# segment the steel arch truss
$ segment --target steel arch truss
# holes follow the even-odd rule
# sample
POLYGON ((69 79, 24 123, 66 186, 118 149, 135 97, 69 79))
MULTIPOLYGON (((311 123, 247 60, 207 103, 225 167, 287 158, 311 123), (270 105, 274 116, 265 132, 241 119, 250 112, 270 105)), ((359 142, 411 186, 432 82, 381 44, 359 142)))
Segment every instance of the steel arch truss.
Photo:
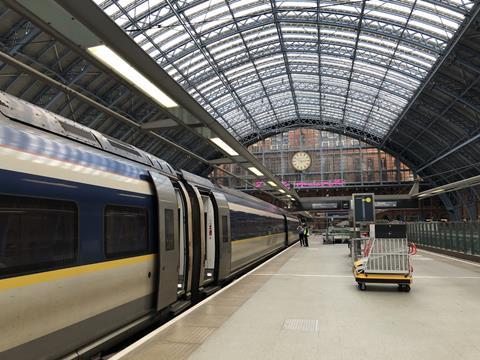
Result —
POLYGON ((299 125, 305 120, 330 123, 337 129, 370 134, 381 142, 407 106, 439 57, 447 50, 451 40, 474 5, 473 1, 426 0, 358 1, 329 0, 325 1, 297 1, 211 0, 207 1, 139 0, 94 0, 98 5, 180 84, 224 126, 235 136, 244 139, 257 136, 288 121, 296 121, 299 125))
MULTIPOLYGON (((73 89, 78 91, 105 106, 139 124, 157 121, 169 118, 157 106, 130 87, 123 84, 110 74, 99 69, 80 56, 66 44, 62 43, 43 31, 31 21, 0 2, 0 52, 7 54, 27 65, 73 89)), ((69 95, 36 78, 20 72, 15 67, 0 61, 0 90, 4 91, 116 138, 128 142, 165 160, 180 168, 187 168, 193 172, 208 174, 209 167, 195 159, 190 158, 178 150, 162 143, 155 137, 146 135, 89 105, 78 98, 69 95)), ((187 131, 184 127, 172 125, 156 129, 156 133, 194 153, 199 154, 207 159, 217 158, 219 154, 217 149, 192 130, 187 131)))
MULTIPOLYGON (((400 157, 418 165, 414 166, 421 176, 430 178, 439 185, 478 175, 480 171, 480 62, 479 58, 480 48, 479 38, 480 34, 480 23, 478 18, 466 31, 444 63, 413 104, 395 130, 394 134, 385 141, 385 147, 397 152, 400 157)), ((478 198, 477 190, 472 188, 472 190, 478 198)))

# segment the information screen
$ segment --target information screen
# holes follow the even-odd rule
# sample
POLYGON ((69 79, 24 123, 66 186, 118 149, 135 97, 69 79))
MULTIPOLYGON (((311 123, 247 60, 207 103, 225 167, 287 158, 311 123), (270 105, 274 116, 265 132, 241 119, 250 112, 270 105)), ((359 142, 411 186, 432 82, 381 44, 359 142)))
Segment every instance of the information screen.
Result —
POLYGON ((356 222, 375 222, 375 210, 374 199, 373 194, 353 194, 354 206, 354 213, 356 222))

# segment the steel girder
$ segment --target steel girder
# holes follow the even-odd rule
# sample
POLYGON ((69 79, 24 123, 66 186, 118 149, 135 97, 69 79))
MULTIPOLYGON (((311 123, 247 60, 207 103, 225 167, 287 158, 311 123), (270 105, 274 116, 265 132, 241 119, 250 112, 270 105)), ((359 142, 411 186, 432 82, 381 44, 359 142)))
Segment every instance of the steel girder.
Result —
MULTIPOLYGON (((97 69, 73 51, 35 26, 27 19, 6 8, 0 2, 0 17, 8 17, 8 21, 14 24, 8 28, 0 28, 0 46, 2 50, 68 86, 74 88, 89 97, 138 123, 164 117, 158 108, 115 79, 111 74, 105 73, 97 69)), ((2 77, 8 81, 0 82, 0 88, 52 111, 71 118, 114 137, 125 140, 144 149, 159 141, 142 134, 137 135, 131 128, 107 116, 103 113, 75 98, 71 98, 60 91, 29 76, 12 76, 2 77)), ((199 137, 194 131, 178 130, 172 133, 167 130, 159 131, 171 136, 170 140, 177 143, 182 142, 185 147, 192 147, 192 151, 202 154, 207 153, 214 158, 218 156, 217 149, 210 144, 198 141, 199 137)), ((204 171, 209 168, 194 159, 183 160, 185 156, 177 150, 161 146, 162 153, 153 153, 169 161, 172 156, 181 155, 183 164, 189 168, 204 171)), ((4 63, 0 63, 0 80, 6 70, 12 69, 4 63)))
POLYGON ((461 39, 458 45, 419 97, 398 128, 398 136, 394 136, 398 144, 399 154, 408 157, 419 152, 419 144, 428 143, 433 138, 441 138, 443 143, 428 145, 433 151, 422 160, 417 161, 417 168, 420 172, 433 174, 447 171, 454 166, 460 168, 460 172, 451 172, 447 180, 451 182, 469 176, 477 175, 479 171, 478 160, 480 156, 480 98, 480 86, 479 59, 472 54, 477 54, 480 49, 477 42, 473 42, 469 39, 478 39, 479 29, 478 25, 470 28, 461 39), (403 141, 401 137, 416 125, 420 124, 420 128, 411 140, 403 141))
POLYGON ((297 88, 307 86, 304 75, 317 71, 315 79, 318 88, 332 80, 326 77, 322 82, 324 65, 331 73, 333 69, 327 58, 348 64, 343 96, 332 101, 343 104, 341 123, 355 122, 378 137, 385 135, 425 77, 439 55, 445 51, 456 30, 472 9, 473 2, 451 3, 447 2, 387 1, 373 5, 368 2, 343 3, 339 1, 321 2, 281 2, 273 0, 269 2, 241 1, 216 2, 202 1, 104 1, 96 0, 97 4, 181 85, 221 123, 235 135, 243 137, 284 120, 280 117, 275 104, 290 101, 297 121, 306 116, 314 116, 313 106, 317 107, 318 121, 332 112, 330 103, 319 96, 310 96, 297 88), (353 98, 357 95, 352 86, 360 70, 366 70, 366 88, 372 95, 368 100, 358 101, 353 98), (268 78, 276 71, 289 83, 283 94, 272 93, 268 78), (397 102, 383 91, 384 86, 395 80, 406 100, 397 102), (305 55, 301 64, 295 58, 301 52, 305 55), (274 96, 285 97, 284 101, 274 102, 274 96))

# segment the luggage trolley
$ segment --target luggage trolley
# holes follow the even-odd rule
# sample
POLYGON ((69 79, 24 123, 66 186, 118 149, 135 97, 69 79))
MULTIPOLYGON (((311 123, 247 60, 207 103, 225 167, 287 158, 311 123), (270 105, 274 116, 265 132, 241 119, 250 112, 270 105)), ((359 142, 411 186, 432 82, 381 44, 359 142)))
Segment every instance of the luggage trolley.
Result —
POLYGON ((410 291, 410 287, 412 282, 412 274, 413 270, 410 260, 410 255, 414 255, 416 249, 414 244, 408 242, 407 238, 374 238, 368 240, 363 247, 363 253, 364 257, 354 261, 353 271, 355 278, 360 290, 366 290, 366 283, 394 284, 398 284, 400 291, 410 291))

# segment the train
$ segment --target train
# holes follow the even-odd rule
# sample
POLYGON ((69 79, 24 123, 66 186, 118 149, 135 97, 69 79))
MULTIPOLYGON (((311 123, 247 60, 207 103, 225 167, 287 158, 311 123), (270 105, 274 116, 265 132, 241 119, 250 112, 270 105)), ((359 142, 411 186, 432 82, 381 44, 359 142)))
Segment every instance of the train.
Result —
POLYGON ((166 314, 176 314, 217 290, 221 286, 267 258, 295 243, 298 219, 283 210, 252 196, 216 185, 207 179, 183 170, 177 170, 168 163, 127 143, 115 139, 3 92, 0 92, 0 334, 0 358, 4 360, 54 359, 61 358, 76 359, 89 358, 154 324, 166 314))

